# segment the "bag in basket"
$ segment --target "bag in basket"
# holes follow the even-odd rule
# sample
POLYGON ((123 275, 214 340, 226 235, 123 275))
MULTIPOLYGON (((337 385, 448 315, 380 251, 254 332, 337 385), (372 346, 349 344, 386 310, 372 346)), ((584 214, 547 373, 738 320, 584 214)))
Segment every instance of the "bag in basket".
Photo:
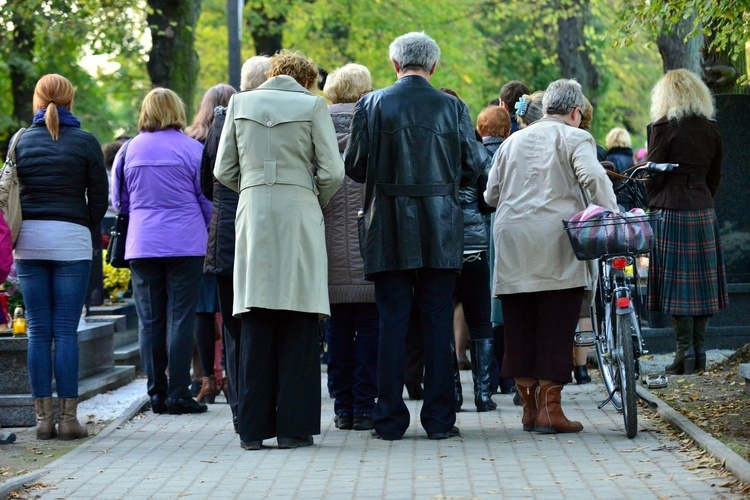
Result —
POLYGON ((580 260, 588 260, 598 258, 606 254, 631 253, 643 253, 649 251, 653 243, 653 229, 650 222, 656 218, 659 214, 648 214, 636 207, 628 212, 613 212, 593 204, 585 210, 572 217, 565 225, 576 256, 580 260))
POLYGON ((25 129, 21 128, 12 138, 0 178, 0 209, 11 231, 11 240, 14 248, 22 222, 21 202, 20 197, 20 188, 17 173, 15 149, 19 140, 25 129))

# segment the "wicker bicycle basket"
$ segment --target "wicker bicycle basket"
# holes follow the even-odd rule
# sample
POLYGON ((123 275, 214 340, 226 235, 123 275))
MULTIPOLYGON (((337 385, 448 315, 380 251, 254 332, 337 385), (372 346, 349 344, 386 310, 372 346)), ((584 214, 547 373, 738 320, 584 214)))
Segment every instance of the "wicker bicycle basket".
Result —
POLYGON ((631 253, 636 254, 649 252, 652 246, 654 237, 654 228, 661 220, 661 213, 653 212, 642 215, 637 215, 626 212, 605 212, 602 216, 583 221, 579 220, 562 221, 577 259, 582 260, 590 260, 599 258, 604 255, 621 254, 631 253))

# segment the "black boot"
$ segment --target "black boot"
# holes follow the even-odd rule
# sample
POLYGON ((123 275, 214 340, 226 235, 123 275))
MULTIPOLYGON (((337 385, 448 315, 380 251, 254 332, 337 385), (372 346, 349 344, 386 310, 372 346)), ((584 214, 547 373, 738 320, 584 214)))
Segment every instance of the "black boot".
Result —
POLYGON ((574 376, 577 384, 579 385, 586 384, 591 382, 591 378, 587 370, 587 366, 585 365, 574 365, 574 376))
POLYGON ((695 369, 695 353, 693 345, 693 317, 689 316, 673 316, 673 326, 676 342, 676 352, 674 362, 665 368, 665 372, 668 374, 686 375, 693 374, 695 369))
POLYGON ((493 353, 493 339, 481 339, 477 340, 470 340, 470 349, 472 361, 472 371, 474 386, 475 404, 478 412, 485 412, 497 409, 497 406, 491 398, 490 381, 491 362, 493 353))
POLYGON ((697 316, 693 318, 693 345, 695 353, 695 368, 696 372, 704 372, 706 369, 706 353, 704 344, 709 316, 697 316))
POLYGON ((463 402, 462 386, 460 378, 460 374, 454 340, 450 342, 451 352, 452 366, 454 378, 454 403, 455 411, 460 413, 463 402))

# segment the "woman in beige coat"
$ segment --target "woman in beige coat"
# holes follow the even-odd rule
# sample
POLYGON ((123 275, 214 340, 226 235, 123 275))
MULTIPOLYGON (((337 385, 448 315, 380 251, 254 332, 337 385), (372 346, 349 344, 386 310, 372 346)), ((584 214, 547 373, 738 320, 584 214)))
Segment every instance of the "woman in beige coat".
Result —
POLYGON ((314 434, 320 434, 320 371, 318 345, 318 317, 330 315, 327 285, 327 260, 322 208, 343 182, 344 170, 333 125, 324 99, 307 91, 319 80, 315 63, 298 53, 282 51, 272 58, 267 81, 254 91, 237 94, 230 101, 220 142, 214 174, 221 183, 239 193, 236 223, 236 242, 234 276, 234 315, 241 319, 238 426, 242 447, 251 450, 261 449, 263 439, 278 437, 279 449, 312 445, 314 434))
POLYGON ((543 432, 579 432, 583 426, 566 418, 560 406, 562 386, 571 381, 573 341, 585 287, 590 281, 590 271, 586 263, 576 259, 561 223, 585 208, 588 201, 612 210, 617 210, 615 195, 605 172, 597 160, 595 142, 589 133, 578 128, 584 103, 580 85, 573 80, 559 80, 550 84, 543 97, 544 118, 514 134, 501 145, 489 175, 485 199, 489 205, 497 207, 493 233, 496 251, 492 293, 502 300, 505 329, 505 352, 501 377, 514 377, 524 405, 523 430, 543 432))

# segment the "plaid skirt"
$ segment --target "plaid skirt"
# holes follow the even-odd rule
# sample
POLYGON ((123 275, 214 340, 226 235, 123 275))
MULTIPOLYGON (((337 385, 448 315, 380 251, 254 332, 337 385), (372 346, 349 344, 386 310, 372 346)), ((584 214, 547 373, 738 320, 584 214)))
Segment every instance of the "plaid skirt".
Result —
POLYGON ((666 209, 660 209, 664 220, 656 225, 654 246, 651 253, 648 280, 647 306, 650 310, 663 312, 673 315, 697 316, 702 315, 712 315, 719 309, 728 307, 729 302, 726 275, 719 236, 718 224, 714 208, 690 211, 666 209))

